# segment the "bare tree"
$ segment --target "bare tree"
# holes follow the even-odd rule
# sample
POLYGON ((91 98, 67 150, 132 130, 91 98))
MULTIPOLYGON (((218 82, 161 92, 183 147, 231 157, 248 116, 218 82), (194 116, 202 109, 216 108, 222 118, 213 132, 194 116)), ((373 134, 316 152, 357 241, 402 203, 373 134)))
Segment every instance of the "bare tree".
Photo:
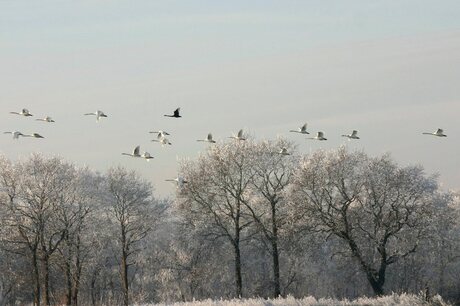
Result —
POLYGON ((16 232, 7 243, 12 246, 18 254, 30 256, 33 269, 34 291, 34 304, 39 305, 41 300, 39 260, 42 264, 43 274, 43 298, 45 305, 50 305, 50 258, 66 235, 67 229, 57 222, 56 213, 61 209, 58 197, 65 193, 65 189, 72 184, 72 176, 73 166, 57 158, 46 159, 37 154, 33 154, 28 160, 13 165, 3 162, 1 171, 2 185, 8 196, 8 204, 9 216, 6 224, 16 232))
POLYGON ((305 216, 305 222, 314 230, 323 232, 340 239, 346 244, 349 252, 363 270, 375 294, 380 295, 384 293, 385 276, 388 266, 416 251, 426 234, 427 224, 432 212, 432 199, 437 187, 434 179, 426 176, 421 167, 415 166, 400 168, 386 155, 376 158, 371 158, 360 152, 349 153, 345 148, 330 152, 320 151, 304 159, 298 172, 292 188, 293 199, 299 204, 299 213, 305 216))
MULTIPOLYGON (((62 243, 58 249, 61 256, 61 268, 65 274, 66 292, 66 305, 78 305, 78 298, 83 268, 87 262, 93 249, 92 245, 94 241, 92 233, 88 233, 88 222, 93 219, 93 215, 101 212, 99 203, 101 199, 98 195, 98 190, 101 186, 103 178, 99 175, 94 174, 86 168, 82 169, 76 169, 72 174, 72 184, 68 186, 67 190, 59 194, 57 199, 60 203, 60 208, 56 211, 58 220, 61 224, 67 230, 62 243)), ((89 229, 94 230, 94 228, 89 229)))
POLYGON ((120 255, 119 259, 123 296, 123 305, 127 306, 129 303, 129 277, 128 272, 130 266, 135 265, 135 256, 140 250, 140 243, 147 235, 151 228, 152 213, 158 213, 153 209, 155 202, 152 195, 152 186, 144 180, 140 179, 136 173, 128 171, 122 168, 113 168, 108 171, 107 178, 109 213, 115 219, 117 230, 117 239, 119 246, 120 255))
POLYGON ((253 161, 250 168, 252 172, 251 179, 252 195, 250 199, 244 203, 254 220, 257 228, 261 232, 268 243, 268 247, 272 258, 273 288, 273 297, 281 296, 280 266, 280 232, 287 221, 289 216, 285 194, 286 188, 289 184, 296 165, 295 159, 292 155, 294 147, 293 144, 283 139, 279 139, 275 142, 267 141, 263 141, 252 145, 253 161), (281 148, 285 148, 289 154, 279 154, 281 148))
POLYGON ((75 169, 73 165, 65 162, 58 158, 52 158, 48 159, 44 158, 40 155, 35 154, 22 165, 23 178, 21 184, 21 197, 24 204, 22 211, 26 211, 37 223, 40 261, 42 262, 43 274, 43 298, 45 305, 50 305, 50 261, 51 257, 67 234, 68 230, 67 226, 59 222, 58 213, 64 209, 60 200, 67 192, 67 189, 73 185, 75 169))
POLYGON ((241 297, 243 293, 241 262, 241 243, 244 239, 243 232, 253 221, 244 216, 244 202, 248 202, 249 191, 252 175, 250 167, 252 159, 247 142, 242 141, 237 143, 230 143, 213 145, 205 154, 200 156, 196 162, 184 163, 180 171, 188 181, 180 190, 180 204, 178 208, 189 222, 206 229, 205 234, 208 239, 213 240, 224 238, 232 245, 234 256, 235 292, 237 297, 241 297))
POLYGON ((42 209, 39 207, 31 206, 21 200, 21 179, 23 173, 19 167, 14 165, 7 159, 2 159, 0 173, 2 181, 2 188, 7 196, 7 200, 1 203, 6 206, 7 216, 4 220, 3 226, 11 228, 11 235, 3 238, 3 244, 12 252, 29 258, 31 262, 33 283, 33 301, 34 305, 40 305, 41 297, 40 275, 39 268, 39 253, 40 231, 42 227, 39 218, 40 218, 42 209))

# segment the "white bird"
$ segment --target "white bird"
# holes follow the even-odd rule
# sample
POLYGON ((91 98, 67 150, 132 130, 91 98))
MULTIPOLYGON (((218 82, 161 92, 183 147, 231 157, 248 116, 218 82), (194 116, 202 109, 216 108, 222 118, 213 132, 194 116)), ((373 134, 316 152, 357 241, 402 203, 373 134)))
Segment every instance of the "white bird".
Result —
POLYGON ((19 136, 26 137, 43 138, 45 138, 44 137, 37 133, 28 134, 24 134, 18 131, 14 131, 16 132, 4 132, 4 134, 11 134, 13 135, 13 139, 19 139, 19 136))
POLYGON ((99 110, 95 111, 97 112, 91 113, 87 113, 83 115, 95 115, 96 117, 96 121, 100 121, 98 120, 102 117, 107 117, 107 115, 103 112, 99 110))
POLYGON ((160 139, 165 137, 165 135, 170 135, 169 133, 165 131, 160 130, 158 131, 151 131, 148 133, 156 133, 157 135, 157 139, 160 139))
POLYGON ((133 154, 127 153, 122 153, 122 155, 125 155, 133 157, 141 157, 140 152, 139 154, 140 148, 139 144, 138 146, 135 147, 132 153, 133 154))
POLYGON ((157 142, 161 143, 162 146, 167 145, 172 145, 172 143, 170 143, 168 139, 164 137, 159 138, 161 139, 152 140, 153 142, 157 142))
POLYGON ((13 139, 19 139, 19 136, 24 136, 24 134, 22 134, 22 133, 18 131, 13 131, 15 132, 4 132, 4 134, 11 134, 13 135, 13 139))
POLYGON ((296 130, 290 130, 290 132, 294 132, 304 134, 309 134, 309 132, 307 132, 307 123, 304 124, 304 125, 300 127, 296 130))
POLYGON ((131 154, 129 153, 122 153, 122 155, 125 155, 138 158, 143 158, 147 160, 148 162, 151 159, 155 158, 149 154, 151 153, 145 152, 141 155, 140 152, 140 145, 136 146, 131 154))
POLYGON ((357 130, 353 130, 351 134, 346 135, 342 135, 342 137, 346 137, 350 140, 351 139, 359 139, 361 138, 357 136, 358 131, 357 130))
POLYGON ((151 159, 155 158, 149 154, 151 153, 145 152, 140 156, 143 158, 147 160, 148 161, 151 159))
POLYGON ((238 140, 245 140, 247 139, 242 136, 244 136, 243 134, 243 130, 241 129, 236 136, 234 135, 230 137, 227 138, 232 138, 238 140))
POLYGON ((327 140, 328 139, 324 137, 324 133, 322 132, 317 132, 317 136, 308 138, 306 139, 313 139, 323 141, 323 140, 327 140))
POLYGON ((287 149, 288 148, 283 147, 278 153, 278 154, 285 155, 290 155, 292 154, 288 152, 287 149))
POLYGON ((28 111, 29 110, 24 108, 21 112, 10 112, 11 114, 15 114, 24 116, 28 117, 29 116, 34 116, 28 111))
POLYGON ((44 137, 37 133, 33 133, 31 134, 26 134, 21 136, 26 137, 40 138, 44 138, 44 137))
POLYGON ((445 135, 443 129, 439 128, 434 132, 432 133, 425 132, 421 134, 423 134, 436 136, 441 137, 447 137, 447 135, 445 135))
POLYGON ((188 181, 182 177, 180 176, 174 179, 166 179, 165 181, 173 182, 177 184, 178 187, 182 187, 184 184, 188 183, 188 181))
POLYGON ((203 142, 216 143, 215 139, 214 141, 212 135, 210 132, 205 139, 197 140, 199 142, 203 142))
POLYGON ((37 121, 51 122, 55 122, 51 117, 47 116, 45 118, 35 119, 37 121))

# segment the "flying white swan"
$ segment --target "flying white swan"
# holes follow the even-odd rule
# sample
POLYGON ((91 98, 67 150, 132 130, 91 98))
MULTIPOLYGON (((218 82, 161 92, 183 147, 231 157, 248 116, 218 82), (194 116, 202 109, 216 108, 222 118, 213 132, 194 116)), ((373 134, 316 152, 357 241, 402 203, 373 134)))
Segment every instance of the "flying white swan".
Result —
POLYGON ((19 139, 19 136, 26 137, 40 138, 44 138, 44 137, 37 133, 28 134, 24 134, 18 131, 13 131, 15 132, 4 132, 4 134, 11 134, 13 135, 13 139, 19 139))
POLYGON ((162 146, 167 145, 172 145, 172 143, 170 143, 168 139, 164 137, 159 138, 161 139, 152 140, 153 142, 157 142, 161 143, 162 146))
POLYGON ((139 144, 138 146, 136 146, 131 154, 129 153, 122 153, 122 155, 125 155, 133 157, 141 157, 140 152, 139 154, 140 148, 139 144))
POLYGON ((122 153, 122 155, 125 155, 138 158, 143 158, 147 160, 148 162, 151 159, 155 158, 149 154, 151 153, 145 152, 141 155, 140 152, 140 145, 136 146, 131 154, 129 153, 122 153))
POLYGON ((155 158, 149 154, 151 153, 145 152, 141 155, 141 158, 143 158, 147 160, 148 161, 151 159, 155 158))
POLYGON ((49 123, 54 122, 55 122, 51 117, 47 116, 45 118, 35 119, 36 121, 51 122, 49 123))
POLYGON ((346 135, 342 135, 342 137, 346 137, 350 140, 351 139, 360 139, 357 134, 358 132, 357 130, 353 130, 351 134, 346 135))
POLYGON ((4 132, 4 134, 11 134, 13 135, 13 139, 19 139, 19 136, 24 136, 24 134, 22 134, 22 133, 18 131, 13 131, 15 132, 4 132))
POLYGON ((230 137, 227 138, 230 138, 238 140, 246 140, 246 138, 244 138, 243 131, 241 128, 236 136, 234 135, 230 137))
POLYGON ((24 116, 28 117, 29 116, 34 116, 28 111, 29 110, 24 108, 21 112, 10 112, 11 114, 15 114, 24 116))
POLYGON ((181 117, 179 113, 180 111, 180 107, 176 109, 173 113, 173 115, 165 115, 163 116, 170 117, 179 118, 181 117))
POLYGON ((106 113, 105 115, 103 111, 97 110, 96 112, 92 113, 86 113, 83 115, 95 115, 96 117, 96 121, 99 121, 101 117, 107 117, 106 113))
POLYGON ((210 132, 205 139, 196 140, 199 142, 203 142, 216 143, 215 139, 214 141, 212 135, 210 132))
POLYGON ((447 135, 445 135, 443 129, 439 128, 434 132, 432 133, 425 132, 421 134, 423 134, 436 136, 441 137, 447 137, 447 135))
POLYGON ((173 182, 177 184, 178 187, 182 187, 184 184, 188 183, 188 181, 182 177, 180 176, 174 179, 166 179, 165 181, 173 182))
POLYGON ((307 132, 307 123, 304 124, 304 125, 300 127, 296 130, 290 130, 290 132, 294 132, 304 134, 309 134, 309 132, 307 132))
POLYGON ((21 136, 27 137, 40 138, 44 138, 43 136, 37 133, 34 133, 30 134, 26 134, 21 136))
POLYGON ((153 133, 157 134, 157 139, 160 139, 165 137, 165 135, 170 135, 169 133, 165 131, 160 130, 158 131, 151 131, 148 133, 153 133))
POLYGON ((287 148, 283 147, 278 153, 278 154, 285 155, 290 155, 292 154, 288 152, 287 148))
POLYGON ((306 138, 309 139, 313 139, 323 141, 323 140, 327 140, 328 139, 324 137, 324 133, 320 131, 321 132, 317 132, 317 135, 314 137, 306 138))

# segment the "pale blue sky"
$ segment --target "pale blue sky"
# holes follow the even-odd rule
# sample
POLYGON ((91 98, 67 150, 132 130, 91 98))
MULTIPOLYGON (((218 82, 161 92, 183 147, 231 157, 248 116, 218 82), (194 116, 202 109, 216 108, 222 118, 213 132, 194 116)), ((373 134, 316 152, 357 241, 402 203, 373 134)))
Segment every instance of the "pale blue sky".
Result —
POLYGON ((458 115, 460 111, 460 1, 370 1, 137 1, 0 1, 0 99, 3 110, 0 114, 0 131, 41 132, 47 139, 22 139, 14 142, 7 134, 0 137, 0 152, 14 159, 36 151, 57 155, 102 171, 111 166, 121 164, 136 170, 153 182, 159 194, 168 196, 175 188, 163 179, 176 176, 176 158, 194 158, 204 145, 194 141, 211 131, 220 140, 242 128, 259 138, 273 138, 281 135, 297 141, 302 152, 323 148, 334 148, 344 143, 372 154, 390 152, 401 164, 420 163, 431 173, 438 172, 444 187, 458 189, 460 185, 460 149, 458 115), (329 141, 319 144, 285 132, 308 121, 310 132, 324 130, 329 141), (147 132, 153 129, 163 129, 171 132, 172 148, 163 148, 149 141, 152 137, 147 132), (156 157, 150 164, 120 155, 139 144, 156 157), (7 112, 28 108, 37 117, 49 115, 57 120, 53 125, 15 116, 7 112), (82 113, 103 109, 110 117, 97 124, 82 113), (345 142, 338 136, 358 128, 363 139, 356 143, 345 142), (434 130, 439 127, 446 129, 447 139, 438 139, 422 136, 421 132, 434 130), (162 117, 178 106, 182 108, 184 118, 178 120, 162 117), (399 128, 402 137, 392 136, 399 128))

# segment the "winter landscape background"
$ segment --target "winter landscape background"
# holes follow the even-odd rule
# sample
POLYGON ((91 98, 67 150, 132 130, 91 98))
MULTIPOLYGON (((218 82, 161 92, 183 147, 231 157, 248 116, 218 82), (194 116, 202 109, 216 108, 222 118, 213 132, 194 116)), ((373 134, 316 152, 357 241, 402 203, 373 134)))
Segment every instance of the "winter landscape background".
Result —
POLYGON ((195 300, 287 296, 302 298, 306 296, 355 299, 359 297, 399 293, 424 294, 428 300, 439 294, 447 300, 459 301, 459 206, 459 194, 440 190, 436 178, 425 173, 421 166, 399 166, 388 154, 375 157, 343 147, 335 150, 320 150, 308 155, 298 155, 294 143, 282 138, 275 140, 233 140, 209 145, 208 149, 196 159, 181 161, 176 197, 170 200, 156 199, 151 184, 131 170, 121 167, 113 168, 102 174, 55 157, 51 158, 36 154, 24 160, 13 162, 2 156, 0 165, 1 199, 1 292, 3 304, 13 303, 105 305, 156 302, 191 301, 195 300), (287 148, 291 155, 279 154, 279 147, 287 148))
POLYGON ((149 1, 42 1, 0 1, 0 305, 141 305, 183 303, 193 305, 337 305, 390 305, 459 303, 460 244, 459 137, 460 90, 460 2, 456 0, 242 1, 149 1), (166 131, 172 145, 156 143, 158 130, 166 131), (108 116, 98 120, 87 113, 102 111, 108 116), (181 118, 164 117, 180 107, 181 118), (203 141, 210 132, 217 143, 203 141), (321 131, 327 140, 313 139, 321 131), (359 138, 347 137, 355 129, 359 138), (443 128, 440 134, 423 135, 443 128), (297 128, 305 124, 307 133, 297 128))

